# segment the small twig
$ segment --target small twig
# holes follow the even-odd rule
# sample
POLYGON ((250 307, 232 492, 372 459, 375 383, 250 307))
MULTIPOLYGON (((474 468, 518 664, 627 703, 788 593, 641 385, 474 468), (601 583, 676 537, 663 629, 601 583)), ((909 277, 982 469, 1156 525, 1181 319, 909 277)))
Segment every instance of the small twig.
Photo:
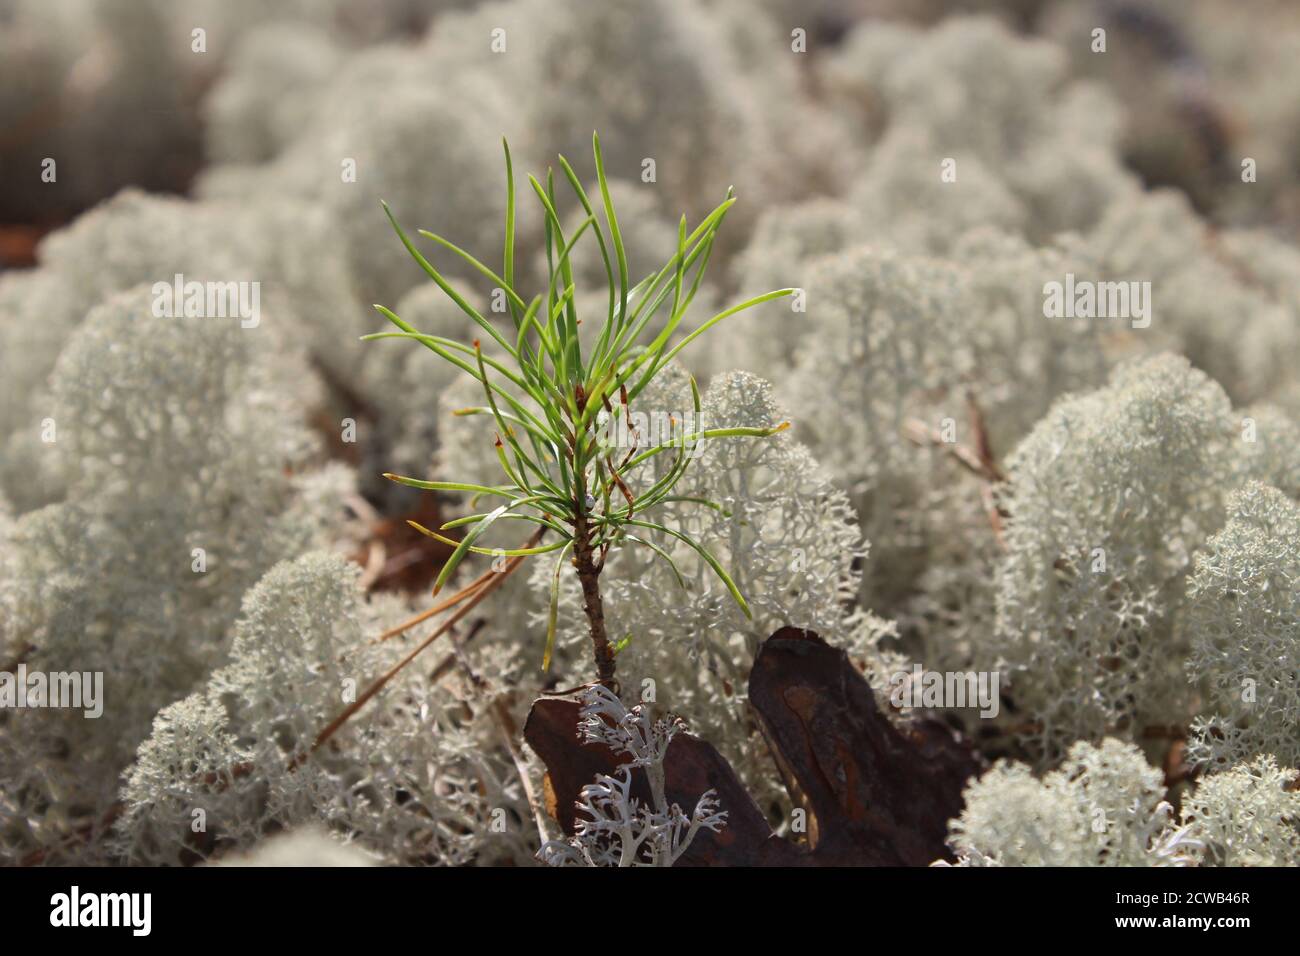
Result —
POLYGON ((486 709, 500 732, 515 768, 538 830, 541 844, 545 844, 550 838, 545 822, 545 814, 532 784, 523 755, 515 741, 518 731, 508 711, 504 706, 500 698, 492 695, 490 683, 473 669, 463 653, 464 649, 483 626, 484 620, 476 621, 467 635, 454 641, 454 649, 443 662, 449 667, 458 667, 466 677, 472 692, 486 705, 486 709))
POLYGON ((419 547, 412 547, 387 559, 381 574, 381 579, 392 578, 407 568, 419 563, 428 557, 427 551, 419 547))
POLYGON ((389 629, 371 640, 370 644, 378 644, 397 636, 444 611, 469 598, 480 588, 489 582, 497 572, 491 568, 447 598, 404 622, 389 629))
POLYGON ((369 524, 374 524, 382 520, 379 513, 360 493, 351 493, 344 498, 344 502, 358 517, 369 524))
POLYGON ((1197 765, 1189 765, 1186 761, 1186 740, 1180 736, 1171 745, 1165 756, 1162 769, 1165 775, 1165 788, 1171 788, 1183 782, 1194 779, 1200 774, 1201 768, 1197 765))
POLYGON ((1007 513, 996 501, 995 485, 1005 482, 1006 476, 993 455, 984 418, 972 394, 967 393, 967 405, 975 440, 974 448, 962 444, 945 441, 938 430, 915 418, 907 419, 902 430, 903 436, 919 446, 932 446, 944 450, 981 480, 981 498, 999 548, 1005 550, 1004 523, 1007 513))
POLYGON ((988 481, 1001 482, 1006 480, 1005 474, 997 463, 993 453, 986 423, 981 409, 975 399, 973 392, 968 391, 966 395, 967 408, 971 426, 975 437, 975 451, 988 481))
MULTIPOLYGON (((541 696, 556 697, 562 697, 571 695, 603 683, 601 681, 595 680, 569 688, 557 690, 544 690, 540 691, 541 696)), ((614 689, 616 694, 619 692, 617 687, 614 689)))
POLYGON ((610 472, 611 478, 624 496, 628 503, 628 510, 625 518, 630 521, 633 515, 635 507, 635 500, 630 490, 614 465, 612 460, 612 456, 606 456, 606 464, 610 472))
POLYGON ((471 625, 469 633, 463 636, 452 632, 452 649, 448 656, 452 661, 453 665, 459 668, 467 679, 472 689, 481 696, 485 695, 489 685, 487 680, 480 675, 471 665, 465 653, 465 649, 469 643, 485 625, 485 620, 480 618, 471 625))
POLYGON ((944 450, 975 475, 986 480, 1001 480, 995 478, 987 471, 986 466, 978 453, 965 445, 945 441, 938 430, 917 419, 908 419, 904 424, 902 431, 903 436, 918 446, 932 446, 944 450))
POLYGON ((364 591, 370 591, 386 570, 387 564, 387 549, 382 539, 374 539, 369 544, 367 561, 359 583, 364 591))
POLYGON ((517 732, 513 726, 513 722, 499 699, 490 704, 490 710, 500 729, 523 789, 539 834, 540 845, 544 845, 551 839, 546 822, 544 807, 533 786, 523 755, 514 738, 517 732))
POLYGON ((1001 550, 1006 550, 1003 521, 1006 512, 998 506, 992 485, 986 482, 981 485, 981 497, 993 531, 996 542, 1001 550))
POLYGON ((457 650, 444 656, 431 673, 429 679, 432 684, 440 682, 456 665, 458 658, 458 651, 472 642, 482 630, 486 623, 485 619, 479 618, 472 624, 468 633, 462 638, 457 639, 457 650))
MULTIPOLYGON (((499 572, 491 572, 493 579, 479 585, 472 584, 458 594, 453 602, 464 600, 463 605, 410 652, 384 674, 373 682, 318 735, 309 752, 314 753, 338 731, 341 727, 419 654, 468 615, 470 611, 503 584, 522 562, 525 556, 517 555, 508 560, 504 569, 499 572)), ((523 546, 530 549, 540 541, 544 529, 538 529, 523 546)))
MULTIPOLYGON (((360 582, 363 590, 370 591, 386 570, 387 550, 382 539, 375 538, 369 542, 366 562, 360 582)), ((359 493, 352 493, 345 497, 344 502, 353 513, 367 526, 372 526, 380 520, 379 512, 359 493)))

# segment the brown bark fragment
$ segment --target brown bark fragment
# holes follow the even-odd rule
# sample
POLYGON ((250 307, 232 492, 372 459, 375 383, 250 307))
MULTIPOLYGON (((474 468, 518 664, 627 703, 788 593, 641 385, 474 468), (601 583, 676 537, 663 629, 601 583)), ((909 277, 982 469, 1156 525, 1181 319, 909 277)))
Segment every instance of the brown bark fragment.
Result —
MULTIPOLYGON (((944 842, 948 820, 960 814, 962 788, 980 764, 968 745, 938 721, 919 720, 899 729, 880 709, 867 682, 843 654, 810 632, 784 627, 762 645, 750 676, 749 701, 795 802, 810 814, 808 843, 800 845, 775 835, 728 763, 711 744, 687 733, 676 736, 664 761, 667 797, 689 812, 703 791, 715 789, 729 822, 719 833, 701 832, 678 864, 685 865, 926 865, 948 855, 944 842)), ((598 773, 613 774, 621 761, 606 746, 580 743, 576 730, 580 707, 575 701, 550 698, 536 701, 524 730, 525 738, 546 764, 548 790, 556 819, 567 834, 573 833, 577 792, 598 773)), ((640 800, 650 799, 643 774, 636 772, 632 793, 640 800)))

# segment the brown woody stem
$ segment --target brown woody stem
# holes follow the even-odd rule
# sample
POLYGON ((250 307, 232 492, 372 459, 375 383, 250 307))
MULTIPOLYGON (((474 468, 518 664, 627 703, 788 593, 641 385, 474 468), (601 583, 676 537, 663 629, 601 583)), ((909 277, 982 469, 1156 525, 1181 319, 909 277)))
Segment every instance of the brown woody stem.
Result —
POLYGON ((603 607, 598 580, 601 568, 595 557, 595 552, 591 542, 592 534, 585 514, 580 512, 575 522, 574 551, 574 562, 582 588, 585 613, 587 617, 597 672, 597 680, 616 692, 614 651, 609 642, 606 630, 603 607))

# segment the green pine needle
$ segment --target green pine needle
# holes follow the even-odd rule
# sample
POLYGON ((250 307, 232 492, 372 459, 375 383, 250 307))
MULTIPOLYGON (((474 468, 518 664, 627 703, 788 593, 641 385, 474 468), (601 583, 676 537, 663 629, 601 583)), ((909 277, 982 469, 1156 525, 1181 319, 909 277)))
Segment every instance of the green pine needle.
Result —
MULTIPOLYGON (((370 334, 364 338, 411 338, 479 381, 486 405, 461 412, 491 417, 503 482, 495 486, 384 475, 395 482, 426 490, 464 493, 496 500, 492 510, 448 522, 441 530, 466 529, 461 541, 415 524, 415 529, 454 548, 434 583, 440 590, 468 553, 520 556, 559 552, 553 572, 543 668, 550 668, 556 633, 561 573, 578 542, 577 526, 587 527, 586 545, 602 555, 617 543, 648 547, 669 564, 680 585, 682 578, 670 554, 633 529, 649 530, 676 539, 700 555, 748 617, 751 612, 742 594, 715 556, 688 535, 647 518, 645 513, 664 501, 689 502, 723 511, 716 502, 673 495, 672 490, 697 455, 699 443, 715 438, 767 437, 786 428, 675 429, 671 439, 653 447, 611 450, 601 425, 627 420, 628 407, 686 346, 721 322, 755 306, 792 293, 793 289, 775 290, 723 310, 684 335, 676 335, 703 279, 718 230, 736 199, 731 193, 693 230, 680 218, 676 253, 659 271, 633 284, 628 273, 628 255, 610 193, 599 138, 592 136, 600 205, 594 204, 566 159, 558 158, 561 172, 586 218, 566 237, 559 212, 553 170, 545 178, 526 177, 542 210, 547 267, 546 287, 530 297, 517 287, 515 174, 508 144, 504 143, 507 195, 502 262, 500 273, 450 241, 425 229, 415 233, 456 257, 503 291, 513 331, 506 334, 471 305, 416 247, 386 203, 383 207, 403 245, 421 268, 500 350, 487 355, 478 341, 468 344, 421 333, 384 306, 375 306, 400 331, 370 334), (608 284, 607 307, 587 353, 578 339, 581 317, 574 293, 572 254, 579 241, 596 241, 608 284), (543 528, 555 540, 530 548, 485 548, 476 543, 495 523, 524 520, 543 528), (671 455, 666 471, 642 473, 642 465, 661 454, 671 455), (648 341, 643 340, 653 317, 665 314, 661 331, 648 341)), ((698 425, 699 395, 692 379, 692 389, 698 425)), ((630 636, 610 646, 622 650, 630 636)))

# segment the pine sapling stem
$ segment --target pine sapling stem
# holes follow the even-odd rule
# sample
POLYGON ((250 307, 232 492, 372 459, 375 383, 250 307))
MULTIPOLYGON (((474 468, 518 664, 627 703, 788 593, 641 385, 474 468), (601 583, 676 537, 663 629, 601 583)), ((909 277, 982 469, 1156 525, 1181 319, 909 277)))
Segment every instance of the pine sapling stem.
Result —
POLYGON ((598 681, 616 693, 614 650, 608 640, 599 583, 601 568, 597 563, 591 541, 591 533, 586 514, 580 509, 575 521, 574 562, 582 588, 584 608, 592 641, 598 681))

